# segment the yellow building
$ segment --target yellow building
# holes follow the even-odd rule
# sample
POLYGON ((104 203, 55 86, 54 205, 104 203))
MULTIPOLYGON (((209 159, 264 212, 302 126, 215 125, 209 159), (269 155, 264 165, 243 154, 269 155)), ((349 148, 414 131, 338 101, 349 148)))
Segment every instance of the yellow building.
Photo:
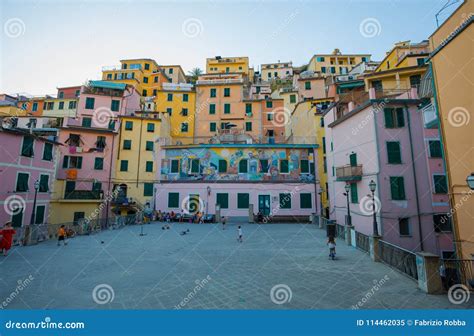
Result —
POLYGON ((253 68, 249 67, 249 57, 226 57, 216 56, 216 57, 206 59, 206 74, 231 73, 242 73, 247 75, 249 79, 253 78, 254 72, 253 68))
POLYGON ((177 84, 182 83, 186 83, 186 76, 181 66, 179 65, 161 65, 161 68, 163 72, 171 81, 173 83, 177 84))
POLYGON ((319 72, 323 74, 332 75, 343 75, 348 73, 353 67, 362 62, 369 62, 371 55, 369 54, 342 54, 339 49, 335 49, 332 54, 315 54, 310 60, 308 65, 307 70, 315 72, 319 72))
POLYGON ((430 37, 431 52, 430 57, 431 68, 435 85, 435 100, 441 128, 441 133, 448 178, 448 189, 455 235, 457 258, 472 260, 474 256, 474 202, 473 191, 467 185, 467 177, 474 173, 474 123, 472 119, 474 108, 472 77, 474 70, 474 64, 472 60, 472 37, 474 33, 473 19, 474 1, 465 1, 430 37))
POLYGON ((166 114, 169 116, 170 124, 170 135, 175 143, 179 141, 183 144, 188 144, 193 143, 196 105, 196 93, 193 88, 193 84, 181 83, 183 84, 163 83, 162 90, 158 91, 154 101, 155 105, 155 110, 166 114))
POLYGON ((368 89, 373 88, 384 96, 394 95, 398 95, 412 88, 417 88, 420 84, 422 75, 426 72, 427 68, 425 64, 425 60, 428 56, 429 49, 429 45, 428 41, 423 41, 419 43, 412 43, 409 41, 403 41, 395 44, 375 70, 374 72, 365 76, 365 87, 368 89))
POLYGON ((157 179, 157 166, 159 149, 162 144, 165 144, 169 136, 169 120, 167 114, 157 113, 136 112, 134 116, 120 116, 120 132, 118 138, 118 149, 117 160, 114 179, 113 177, 114 190, 120 186, 120 192, 114 205, 114 212, 124 215, 142 208, 146 203, 153 204, 154 194, 154 184, 157 179), (120 202, 125 199, 128 201, 120 202))
POLYGON ((319 144, 316 150, 317 156, 317 168, 319 183, 322 189, 321 197, 321 201, 325 210, 324 215, 327 216, 327 212, 329 208, 329 200, 327 179, 328 169, 326 161, 326 142, 324 124, 322 112, 323 108, 329 105, 331 99, 317 99, 313 100, 307 100, 297 103, 291 115, 289 126, 289 142, 297 144, 319 144))

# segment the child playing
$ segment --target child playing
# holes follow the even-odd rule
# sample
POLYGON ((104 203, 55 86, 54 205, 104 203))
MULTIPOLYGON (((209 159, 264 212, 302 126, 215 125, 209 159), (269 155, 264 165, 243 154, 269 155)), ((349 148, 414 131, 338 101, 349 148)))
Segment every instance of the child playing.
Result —
POLYGON ((0 230, 0 234, 2 237, 0 241, 0 251, 2 251, 4 256, 7 256, 8 252, 12 245, 13 237, 16 233, 16 231, 12 228, 12 224, 11 222, 7 222, 2 230, 0 230))
POLYGON ((329 259, 330 257, 333 261, 335 259, 336 253, 336 245, 335 240, 333 236, 329 236, 327 244, 329 248, 329 259))
POLYGON ((61 225, 58 231, 58 241, 57 245, 60 246, 60 242, 63 241, 63 244, 64 246, 67 245, 66 238, 66 234, 65 225, 61 225))
POLYGON ((225 230, 226 226, 226 224, 227 218, 224 216, 222 216, 221 219, 222 225, 222 229, 225 230))
POLYGON ((238 227, 238 242, 242 243, 243 241, 243 235, 242 230, 240 224, 238 227))

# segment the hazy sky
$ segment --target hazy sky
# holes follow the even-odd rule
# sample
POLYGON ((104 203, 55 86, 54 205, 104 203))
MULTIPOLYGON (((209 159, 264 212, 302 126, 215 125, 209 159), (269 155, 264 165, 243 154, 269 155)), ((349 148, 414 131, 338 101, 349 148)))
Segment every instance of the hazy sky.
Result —
MULTIPOLYGON (((133 1, 129 0, 105 1, 84 0, 70 1, 44 1, 0 0, 0 15, 2 25, 0 51, 0 93, 27 93, 37 95, 56 92, 57 87, 81 84, 87 80, 100 78, 102 66, 119 64, 120 59, 135 58, 153 58, 160 64, 180 64, 186 72, 195 66, 205 69, 205 57, 222 56, 249 56, 251 65, 257 69, 259 64, 279 61, 293 61, 294 65, 306 64, 314 53, 330 53, 336 47, 344 53, 371 53, 374 60, 380 60, 395 42, 403 40, 418 42, 429 37, 436 27, 435 15, 448 0, 417 0, 263 1, 222 1, 214 0, 192 1, 133 1)), ((441 23, 460 3, 447 9, 440 17, 441 23)))

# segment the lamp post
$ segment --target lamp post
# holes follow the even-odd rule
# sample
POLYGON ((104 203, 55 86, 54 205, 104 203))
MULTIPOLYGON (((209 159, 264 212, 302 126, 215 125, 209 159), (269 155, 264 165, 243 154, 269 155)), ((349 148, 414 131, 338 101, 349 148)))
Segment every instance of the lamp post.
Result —
POLYGON ((34 199, 32 212, 31 214, 30 225, 34 225, 35 219, 35 215, 37 196, 38 190, 39 192, 40 183, 37 179, 34 184, 35 193, 34 194, 34 199))
POLYGON ((206 189, 207 191, 206 207, 206 216, 207 218, 209 207, 209 198, 211 191, 211 187, 209 186, 208 185, 206 189))
POLYGON ((323 212, 323 201, 322 196, 324 192, 324 189, 320 188, 319 188, 318 192, 320 199, 320 211, 321 217, 324 217, 323 212))
POLYGON ((34 184, 34 189, 35 189, 33 206, 31 214, 30 223, 30 224, 25 230, 24 239, 24 243, 25 245, 29 245, 34 238, 35 240, 35 237, 33 237, 36 233, 37 232, 33 230, 33 226, 35 222, 36 210, 37 194, 39 190, 40 184, 40 183, 37 179, 34 184))
POLYGON ((349 196, 350 186, 347 182, 344 188, 345 188, 346 193, 345 191, 344 195, 346 196, 347 206, 347 215, 346 224, 347 226, 351 226, 350 206, 349 201, 349 196))
POLYGON ((471 190, 474 190, 474 173, 471 173, 471 175, 467 176, 466 180, 467 184, 471 190))
POLYGON ((372 194, 372 198, 373 204, 372 202, 373 210, 373 232, 374 236, 378 236, 378 227, 376 218, 376 214, 375 195, 376 185, 375 181, 371 180, 369 183, 369 188, 372 194))

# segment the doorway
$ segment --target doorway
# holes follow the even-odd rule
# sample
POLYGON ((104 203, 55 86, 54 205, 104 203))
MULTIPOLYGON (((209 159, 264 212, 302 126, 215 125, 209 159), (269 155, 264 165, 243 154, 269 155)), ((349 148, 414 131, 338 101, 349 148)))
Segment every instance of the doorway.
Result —
POLYGON ((259 195, 258 198, 259 212, 264 216, 268 216, 270 213, 270 195, 259 195))

